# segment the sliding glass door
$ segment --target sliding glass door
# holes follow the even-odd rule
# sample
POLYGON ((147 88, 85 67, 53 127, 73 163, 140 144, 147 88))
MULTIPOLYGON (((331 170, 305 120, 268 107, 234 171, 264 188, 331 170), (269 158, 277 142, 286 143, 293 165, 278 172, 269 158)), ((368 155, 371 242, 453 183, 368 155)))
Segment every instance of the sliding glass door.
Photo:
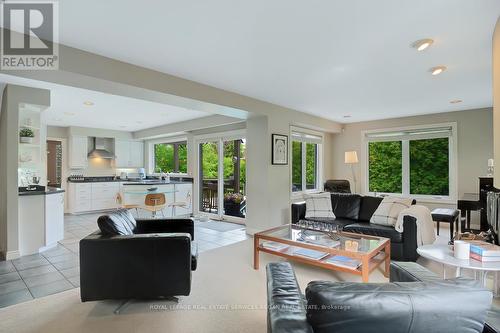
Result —
POLYGON ((200 204, 199 208, 200 212, 219 215, 219 146, 218 142, 204 142, 199 144, 200 178, 200 204))
POLYGON ((246 215, 246 139, 242 136, 234 136, 230 137, 217 137, 198 142, 199 152, 199 177, 200 181, 199 198, 199 209, 200 213, 207 214, 212 218, 222 220, 229 220, 234 222, 243 223, 246 215))
POLYGON ((246 155, 246 139, 234 139, 236 140, 225 141, 223 142, 224 148, 224 175, 223 190, 224 196, 223 215, 240 218, 245 218, 246 214, 246 155))

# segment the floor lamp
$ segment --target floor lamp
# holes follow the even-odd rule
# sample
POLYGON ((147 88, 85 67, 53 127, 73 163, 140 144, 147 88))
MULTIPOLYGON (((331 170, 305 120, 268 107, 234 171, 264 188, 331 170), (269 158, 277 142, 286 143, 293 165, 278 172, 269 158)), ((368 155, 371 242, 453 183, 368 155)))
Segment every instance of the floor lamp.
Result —
POLYGON ((359 162, 358 159, 357 152, 355 151, 346 151, 345 154, 345 162, 346 164, 350 164, 352 173, 352 177, 354 186, 353 189, 353 193, 356 193, 356 182, 357 184, 356 177, 354 168, 354 164, 356 164, 359 162))

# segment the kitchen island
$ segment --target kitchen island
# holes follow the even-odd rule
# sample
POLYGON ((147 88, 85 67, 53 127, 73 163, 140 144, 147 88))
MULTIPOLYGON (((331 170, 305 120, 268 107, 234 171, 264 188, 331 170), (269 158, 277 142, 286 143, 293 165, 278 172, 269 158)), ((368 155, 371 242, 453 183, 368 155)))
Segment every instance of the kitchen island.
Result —
POLYGON ((19 188, 19 202, 18 206, 19 214, 19 253, 21 256, 33 254, 40 252, 57 245, 57 242, 63 239, 64 235, 64 190, 58 188, 38 186, 36 190, 29 191, 25 188, 19 188))
MULTIPOLYGON (((158 213, 162 216, 167 217, 173 217, 190 216, 192 213, 192 194, 193 186, 192 182, 180 181, 161 181, 152 181, 125 183, 121 185, 121 193, 124 205, 131 205, 144 206, 146 197, 149 194, 161 193, 165 196, 166 202, 166 206, 158 213), (176 203, 175 207, 171 204, 176 203)), ((141 216, 149 212, 141 212, 141 216)))
MULTIPOLYGON (((69 212, 75 214, 97 211, 109 210, 118 208, 122 205, 136 205, 140 207, 144 206, 145 198, 148 193, 164 193, 166 200, 166 206, 163 212, 158 212, 159 216, 171 217, 176 216, 190 216, 193 210, 192 205, 193 183, 193 178, 187 177, 171 177, 170 181, 166 182, 155 178, 149 178, 144 180, 128 179, 121 179, 114 177, 85 177, 82 179, 68 179, 69 184, 68 188, 69 208, 69 212), (185 207, 176 207, 174 210, 170 205, 175 202, 186 202, 185 207), (152 188, 157 188, 157 191, 147 191, 152 188), (117 200, 118 194, 120 194, 121 200, 117 200)), ((138 210, 140 217, 150 217, 150 212, 139 209, 138 210)))

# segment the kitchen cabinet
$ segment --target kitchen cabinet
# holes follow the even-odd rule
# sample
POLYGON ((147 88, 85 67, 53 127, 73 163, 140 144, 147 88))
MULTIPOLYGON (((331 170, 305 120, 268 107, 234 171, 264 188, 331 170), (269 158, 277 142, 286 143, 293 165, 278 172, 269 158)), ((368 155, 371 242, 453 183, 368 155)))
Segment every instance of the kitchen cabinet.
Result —
POLYGON ((81 169, 87 167, 88 143, 88 138, 83 136, 71 136, 69 142, 70 140, 69 151, 69 167, 72 169, 81 169))
POLYGON ((120 190, 120 186, 118 182, 104 182, 100 183, 92 183, 91 186, 92 191, 91 196, 91 210, 101 210, 117 208, 116 197, 120 190))
POLYGON ((120 140, 116 139, 115 142, 115 166, 118 167, 129 167, 130 161, 130 142, 125 140, 120 140))
POLYGON ((118 168, 128 168, 132 167, 135 168, 144 167, 144 145, 143 141, 138 141, 124 140, 116 139, 115 142, 115 166, 118 168))
POLYGON ((91 195, 92 191, 91 187, 91 183, 69 183, 68 189, 69 205, 69 211, 72 213, 76 213, 83 212, 91 210, 91 195))
POLYGON ((85 183, 74 183, 70 182, 68 187, 69 203, 69 213, 78 213, 98 210, 117 209, 116 196, 120 190, 120 182, 107 182, 85 183))
POLYGON ((130 157, 131 167, 144 167, 144 142, 140 141, 131 141, 130 144, 130 157))

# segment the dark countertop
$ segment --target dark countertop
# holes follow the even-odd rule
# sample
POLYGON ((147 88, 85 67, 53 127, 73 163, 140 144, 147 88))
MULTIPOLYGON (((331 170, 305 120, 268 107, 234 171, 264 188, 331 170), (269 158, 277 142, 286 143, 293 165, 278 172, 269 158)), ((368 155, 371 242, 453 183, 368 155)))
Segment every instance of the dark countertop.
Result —
POLYGON ((153 185, 164 185, 183 184, 191 184, 194 182, 190 181, 180 181, 172 180, 168 182, 159 180, 157 181, 148 181, 144 182, 142 181, 130 182, 126 182, 122 185, 140 185, 144 186, 153 185))
POLYGON ((65 191, 64 189, 52 187, 47 187, 46 190, 44 186, 40 186, 35 190, 31 191, 21 190, 25 188, 20 187, 19 196, 39 195, 47 195, 59 193, 64 193, 65 191))
POLYGON ((68 179, 68 182, 77 183, 88 183, 111 182, 122 182, 126 185, 157 185, 172 184, 176 184, 193 183, 193 177, 170 177, 171 181, 167 183, 158 179, 150 178, 145 182, 143 181, 132 179, 124 179, 105 177, 85 177, 83 180, 81 179, 78 180, 68 179))

